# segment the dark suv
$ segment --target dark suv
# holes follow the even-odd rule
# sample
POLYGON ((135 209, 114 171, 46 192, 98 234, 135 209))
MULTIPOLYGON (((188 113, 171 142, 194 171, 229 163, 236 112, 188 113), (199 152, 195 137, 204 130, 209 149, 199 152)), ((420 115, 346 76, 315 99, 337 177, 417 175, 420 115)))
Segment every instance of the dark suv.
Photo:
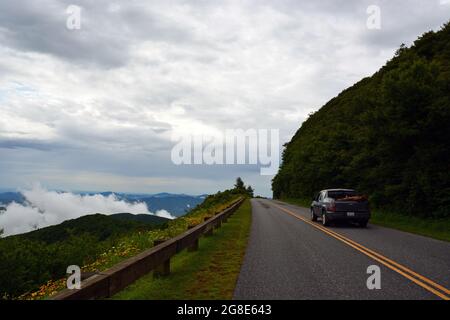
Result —
POLYGON ((348 221, 357 222, 362 227, 366 227, 370 217, 370 212, 368 200, 366 196, 358 194, 354 189, 327 189, 319 192, 313 200, 311 207, 311 219, 316 222, 318 217, 321 217, 323 226, 327 226, 331 221, 348 221))

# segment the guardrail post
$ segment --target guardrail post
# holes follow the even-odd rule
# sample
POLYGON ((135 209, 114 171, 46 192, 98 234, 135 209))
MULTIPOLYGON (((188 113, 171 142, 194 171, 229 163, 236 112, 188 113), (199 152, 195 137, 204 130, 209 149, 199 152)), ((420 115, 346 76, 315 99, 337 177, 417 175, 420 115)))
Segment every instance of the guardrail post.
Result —
POLYGON ((219 229, 221 226, 222 222, 219 220, 214 227, 215 229, 219 229))
MULTIPOLYGON (((199 240, 198 238, 196 239, 195 240, 192 245, 190 245, 187 249, 188 252, 193 252, 198 250, 199 248, 199 240)), ((191 229, 195 227, 196 226, 188 226, 188 229, 191 229)))
MULTIPOLYGON (((207 238, 208 237, 213 235, 213 227, 211 226, 209 226, 204 234, 207 238)), ((204 220, 205 221, 209 220, 209 217, 205 217, 204 220)))
POLYGON ((222 222, 225 223, 229 222, 228 221, 229 216, 230 218, 230 213, 227 213, 223 218, 222 222))
POLYGON ((198 250, 199 248, 199 241, 197 238, 192 245, 187 248, 188 253, 189 252, 193 252, 198 250))
MULTIPOLYGON (((170 274, 170 259, 171 258, 167 259, 162 263, 154 269, 153 275, 155 278, 167 276, 170 274)), ((158 245, 166 241, 164 240, 155 240, 154 242, 154 246, 158 245)))
POLYGON ((170 274, 170 259, 167 259, 167 260, 157 267, 155 269, 153 274, 155 278, 167 276, 170 274))

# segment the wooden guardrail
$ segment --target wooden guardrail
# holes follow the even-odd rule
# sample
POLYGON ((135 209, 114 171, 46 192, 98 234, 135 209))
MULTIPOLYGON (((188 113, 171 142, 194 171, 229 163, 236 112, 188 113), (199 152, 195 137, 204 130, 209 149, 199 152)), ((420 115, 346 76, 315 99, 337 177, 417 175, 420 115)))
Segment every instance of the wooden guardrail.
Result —
POLYGON ((187 230, 185 233, 163 242, 139 254, 120 263, 105 271, 96 274, 81 282, 81 289, 66 289, 55 295, 51 300, 86 300, 106 298, 111 296, 120 291, 141 277, 152 271, 158 276, 170 274, 170 258, 179 252, 185 249, 192 251, 197 250, 199 238, 204 235, 212 235, 214 229, 218 228, 234 213, 244 200, 244 198, 240 198, 223 211, 208 219, 204 222, 187 230))

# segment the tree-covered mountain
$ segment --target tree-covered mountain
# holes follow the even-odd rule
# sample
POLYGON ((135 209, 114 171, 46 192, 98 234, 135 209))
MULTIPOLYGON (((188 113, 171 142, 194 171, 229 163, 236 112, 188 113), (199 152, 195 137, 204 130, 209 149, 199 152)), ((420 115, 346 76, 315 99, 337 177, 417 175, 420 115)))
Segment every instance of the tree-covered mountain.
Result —
POLYGON ((330 101, 305 121, 290 142, 286 144, 280 169, 272 182, 274 198, 310 198, 319 190, 332 187, 352 187, 370 195, 371 204, 378 208, 428 217, 450 217, 450 23, 447 23, 439 32, 430 31, 418 38, 410 48, 402 45, 394 57, 372 76, 364 79, 344 91, 330 101))
POLYGON ((47 227, 11 237, 15 237, 35 241, 41 241, 49 244, 61 241, 65 241, 73 235, 85 234, 94 237, 99 241, 117 237, 133 232, 150 230, 162 227, 171 219, 169 219, 148 214, 140 214, 136 215, 128 213, 120 213, 111 215, 95 214, 83 216, 76 219, 67 220, 57 225, 47 227))
POLYGON ((113 214, 109 216, 113 218, 121 220, 122 221, 132 221, 144 223, 149 224, 153 224, 160 225, 165 223, 171 220, 171 219, 166 218, 157 216, 150 214, 142 214, 120 213, 116 213, 118 214, 113 214))

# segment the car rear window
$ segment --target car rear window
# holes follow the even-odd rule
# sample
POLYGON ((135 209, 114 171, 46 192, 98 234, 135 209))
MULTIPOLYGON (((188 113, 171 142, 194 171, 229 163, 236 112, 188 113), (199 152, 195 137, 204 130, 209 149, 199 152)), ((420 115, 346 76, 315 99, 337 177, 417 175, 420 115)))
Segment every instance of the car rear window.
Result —
POLYGON ((357 192, 353 191, 328 191, 328 197, 331 198, 335 199, 335 200, 344 198, 349 197, 356 196, 358 195, 357 192))

